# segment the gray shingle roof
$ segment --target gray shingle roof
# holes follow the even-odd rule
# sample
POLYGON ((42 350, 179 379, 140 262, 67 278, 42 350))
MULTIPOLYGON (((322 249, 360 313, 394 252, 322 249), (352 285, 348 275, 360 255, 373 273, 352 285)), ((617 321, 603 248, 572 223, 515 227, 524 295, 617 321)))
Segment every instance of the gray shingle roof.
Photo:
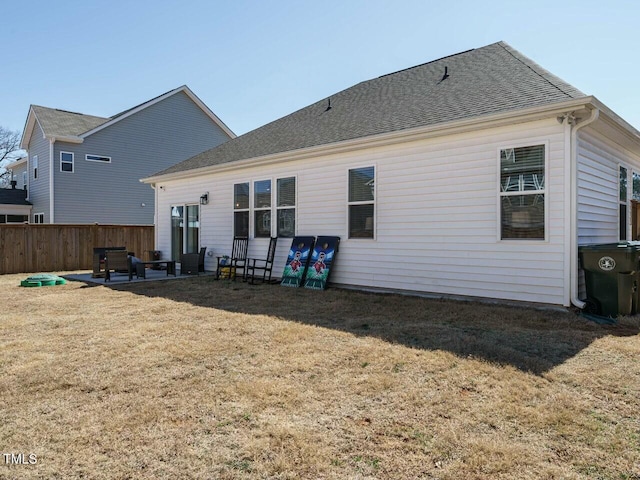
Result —
POLYGON ((46 136, 60 137, 69 136, 77 136, 102 124, 111 119, 56 109, 36 105, 32 105, 32 109, 46 136))
POLYGON ((26 200, 27 192, 26 190, 18 189, 14 189, 0 188, 0 205, 31 205, 31 203, 26 200))
POLYGON ((329 99, 324 99, 166 169, 156 175, 169 174, 246 159, 285 152, 417 127, 428 126, 490 114, 561 102, 585 96, 582 92, 555 76, 502 41, 481 48, 467 51, 360 83, 330 97, 331 109, 327 109, 329 99), (448 77, 443 78, 446 69, 448 77))

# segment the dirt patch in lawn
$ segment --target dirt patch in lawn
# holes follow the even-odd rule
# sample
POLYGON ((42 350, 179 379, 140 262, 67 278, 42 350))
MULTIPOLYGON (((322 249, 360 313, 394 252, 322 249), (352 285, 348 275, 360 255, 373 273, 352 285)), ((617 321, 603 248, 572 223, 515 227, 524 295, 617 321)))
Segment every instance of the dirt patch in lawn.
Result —
POLYGON ((0 404, 4 407, 0 435, 0 478, 435 478, 450 479, 539 478, 640 478, 640 340, 636 317, 607 328, 587 322, 570 313, 339 290, 314 291, 265 285, 256 286, 198 278, 91 288, 81 283, 31 289, 17 287, 22 276, 0 276, 4 298, 0 321, 0 404))

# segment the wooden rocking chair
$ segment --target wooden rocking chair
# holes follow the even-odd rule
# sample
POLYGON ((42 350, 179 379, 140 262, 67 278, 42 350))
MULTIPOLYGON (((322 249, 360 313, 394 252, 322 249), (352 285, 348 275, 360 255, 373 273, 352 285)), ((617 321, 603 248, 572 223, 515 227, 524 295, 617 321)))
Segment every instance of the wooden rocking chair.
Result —
POLYGON ((267 258, 265 259, 259 259, 249 258, 247 261, 247 269, 246 276, 250 284, 254 284, 256 276, 255 274, 256 270, 263 272, 262 277, 262 282, 271 282, 271 277, 277 242, 278 237, 271 237, 268 249, 267 258))
POLYGON ((244 280, 246 276, 246 272, 248 248, 248 237, 234 237, 233 241, 231 257, 219 256, 217 258, 216 279, 220 279, 221 275, 227 278, 235 280, 240 268, 242 271, 242 279, 244 280))

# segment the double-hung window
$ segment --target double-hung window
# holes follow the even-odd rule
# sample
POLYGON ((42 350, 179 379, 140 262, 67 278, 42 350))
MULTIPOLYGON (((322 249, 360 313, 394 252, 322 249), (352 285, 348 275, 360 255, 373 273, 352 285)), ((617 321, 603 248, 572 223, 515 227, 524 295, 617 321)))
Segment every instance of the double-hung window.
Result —
POLYGON ((295 237, 296 188, 296 177, 277 178, 277 236, 282 237, 295 237))
POLYGON ((357 168, 349 170, 348 189, 348 222, 349 238, 374 238, 375 198, 375 167, 371 166, 369 167, 357 168))
POLYGON ((546 166, 546 144, 500 149, 500 238, 504 240, 520 239, 537 240, 545 240, 545 210, 546 184, 545 180, 546 166))
POLYGON ((254 229, 255 237, 271 237, 271 199, 272 195, 271 180, 254 181, 254 190, 253 194, 254 198, 254 229))
POLYGON ((249 209, 250 205, 249 200, 249 182, 239 183, 234 185, 234 236, 248 236, 249 232, 249 209))
POLYGON ((74 169, 74 154, 70 152, 60 152, 60 172, 68 172, 73 173, 74 169))
POLYGON ((34 180, 38 178, 38 155, 34 155, 32 158, 33 176, 34 180))

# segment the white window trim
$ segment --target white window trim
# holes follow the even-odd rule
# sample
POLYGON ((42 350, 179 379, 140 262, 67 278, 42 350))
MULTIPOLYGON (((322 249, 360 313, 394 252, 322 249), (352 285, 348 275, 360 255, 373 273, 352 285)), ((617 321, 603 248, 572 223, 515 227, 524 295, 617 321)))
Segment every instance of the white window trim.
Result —
POLYGON ((250 208, 250 223, 249 227, 252 234, 250 238, 268 238, 263 236, 258 237, 256 234, 257 229, 255 223, 255 218, 256 212, 265 211, 270 211, 270 223, 269 236, 273 236, 274 224, 274 218, 273 214, 274 208, 274 185, 273 178, 261 178, 252 181, 250 187, 250 200, 249 204, 250 208), (255 190, 255 184, 259 182, 263 182, 268 180, 270 183, 270 207, 256 207, 255 204, 256 197, 255 190))
POLYGON ((75 168, 74 153, 72 152, 64 151, 60 151, 60 156, 59 154, 60 162, 60 172, 65 173, 74 173, 75 168), (64 171, 62 167, 63 163, 67 163, 66 164, 70 163, 71 165, 71 171, 64 171), (64 154, 68 154, 71 155, 71 161, 63 160, 62 158, 64 154))
POLYGON ((249 220, 247 236, 249 238, 254 238, 251 236, 253 223, 252 216, 253 183, 250 179, 245 181, 234 181, 231 186, 231 193, 233 205, 232 212, 232 232, 234 237, 236 236, 235 219, 235 213, 240 212, 249 212, 248 214, 249 220), (236 208, 235 203, 235 186, 237 185, 248 184, 249 188, 248 197, 248 208, 236 208))
POLYGON ((346 223, 346 231, 344 237, 350 241, 377 241, 377 236, 378 221, 377 218, 377 203, 378 193, 377 195, 378 182, 377 178, 378 174, 378 167, 377 163, 368 163, 363 165, 353 166, 349 166, 346 170, 346 223), (374 198, 373 201, 365 201, 349 202, 349 190, 350 186, 349 179, 349 171, 366 168, 374 167, 374 190, 373 194, 374 198), (350 237, 349 212, 349 207, 353 205, 367 205, 373 203, 373 236, 368 238, 350 237))
POLYGON ((33 216, 33 223, 36 224, 44 224, 44 213, 42 212, 38 213, 34 213, 33 216), (40 217, 42 218, 42 222, 36 222, 36 218, 38 217, 40 217))
POLYGON ((540 244, 549 242, 549 212, 550 208, 549 185, 549 147, 550 143, 548 139, 543 140, 535 139, 529 139, 529 140, 512 144, 502 145, 498 147, 496 156, 497 160, 497 189, 496 236, 498 243, 506 243, 522 245, 529 243, 540 244), (501 183, 501 151, 503 150, 535 146, 537 145, 544 145, 545 152, 544 167, 544 184, 545 188, 542 190, 528 190, 524 193, 520 191, 514 192, 502 192, 501 183), (504 196, 514 196, 527 194, 544 194, 545 209, 544 216, 544 239, 502 239, 502 232, 501 227, 502 215, 501 198, 504 196))
POLYGON ((85 160, 88 161, 102 164, 111 163, 111 157, 109 156, 90 154, 86 154, 85 156, 85 160), (94 157, 106 159, 107 160, 102 160, 92 159, 88 157, 94 157))
POLYGON ((298 217, 298 194, 299 188, 297 175, 284 175, 282 176, 277 176, 273 179, 272 186, 273 193, 272 204, 272 236, 279 236, 278 229, 278 214, 279 210, 294 209, 294 229, 293 238, 297 235, 298 217), (289 178, 293 178, 295 183, 294 206, 278 206, 278 180, 289 178))
POLYGON ((32 163, 34 178, 34 180, 38 178, 38 155, 35 155, 31 157, 32 159, 32 163))

